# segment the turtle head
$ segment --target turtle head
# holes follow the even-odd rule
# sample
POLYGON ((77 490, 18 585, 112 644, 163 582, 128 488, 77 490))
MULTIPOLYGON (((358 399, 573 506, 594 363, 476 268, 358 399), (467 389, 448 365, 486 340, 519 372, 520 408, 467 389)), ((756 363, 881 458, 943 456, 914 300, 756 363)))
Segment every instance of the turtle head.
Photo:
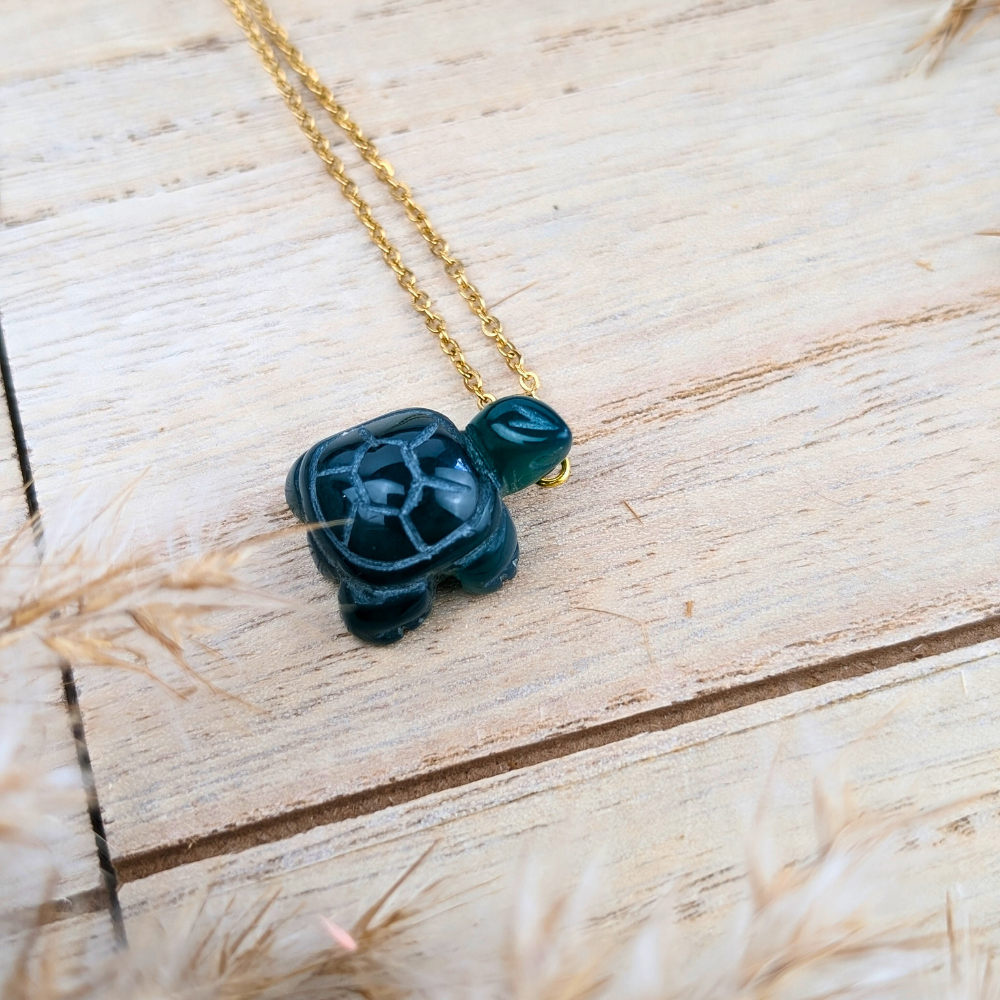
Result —
POLYGON ((568 426, 550 406, 532 397, 524 395, 501 398, 483 408, 465 428, 480 455, 495 471, 504 494, 516 492, 542 479, 568 455, 573 437, 568 426))

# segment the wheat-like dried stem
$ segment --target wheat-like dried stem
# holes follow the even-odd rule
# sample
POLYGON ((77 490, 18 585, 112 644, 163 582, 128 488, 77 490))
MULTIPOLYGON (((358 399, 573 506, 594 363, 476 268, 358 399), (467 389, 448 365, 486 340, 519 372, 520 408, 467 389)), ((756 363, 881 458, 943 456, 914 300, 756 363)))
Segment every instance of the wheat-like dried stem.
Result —
POLYGON ((939 62, 950 44, 958 35, 977 11, 984 13, 987 18, 1000 13, 1000 0, 946 0, 943 4, 936 10, 924 34, 910 47, 910 51, 921 48, 925 50, 916 67, 917 71, 930 73, 939 62))
POLYGON ((252 708, 243 698, 220 689, 195 667, 192 655, 218 655, 204 637, 213 631, 212 617, 242 607, 276 607, 280 602, 249 587, 238 573, 245 557, 251 551, 286 534, 301 532, 299 527, 270 532, 233 544, 200 547, 185 538, 144 546, 126 546, 121 541, 122 504, 128 491, 59 542, 47 544, 41 557, 36 550, 33 528, 29 523, 0 543, 0 648, 7 660, 36 660, 39 646, 50 652, 50 662, 80 667, 103 667, 140 674, 182 700, 199 686, 252 708), (180 675, 170 679, 170 664, 180 675))

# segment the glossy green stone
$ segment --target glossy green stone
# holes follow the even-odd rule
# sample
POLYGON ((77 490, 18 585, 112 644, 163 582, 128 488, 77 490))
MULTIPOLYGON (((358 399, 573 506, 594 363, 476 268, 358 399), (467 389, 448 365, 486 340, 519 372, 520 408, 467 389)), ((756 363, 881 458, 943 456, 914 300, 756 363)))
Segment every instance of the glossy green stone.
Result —
POLYGON ((467 425, 465 433, 471 445, 479 451, 498 478, 502 494, 508 495, 535 483, 551 471, 568 455, 572 441, 570 429, 550 406, 532 397, 516 396, 502 398, 488 405, 467 425))
POLYGON ((462 432, 443 415, 424 409, 403 410, 372 420, 318 442, 294 463, 286 481, 286 499, 297 518, 310 525, 309 544, 320 572, 339 583, 339 601, 345 624, 352 633, 374 643, 391 643, 422 622, 430 611, 437 580, 453 576, 468 593, 489 593, 516 575, 519 553, 516 531, 502 497, 539 481, 567 456, 573 439, 567 424, 546 404, 527 396, 501 398, 483 409, 462 432))

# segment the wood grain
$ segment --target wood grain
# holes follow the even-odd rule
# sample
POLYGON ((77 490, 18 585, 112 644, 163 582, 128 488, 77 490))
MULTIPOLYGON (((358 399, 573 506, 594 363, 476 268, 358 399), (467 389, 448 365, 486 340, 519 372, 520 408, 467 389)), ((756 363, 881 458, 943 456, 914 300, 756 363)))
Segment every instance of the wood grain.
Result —
POLYGON ((31 955, 34 963, 36 989, 28 992, 9 990, 10 996, 53 996, 53 985, 58 983, 63 995, 85 995, 82 991, 78 994, 71 992, 71 985, 81 981, 100 982, 99 973, 114 956, 116 945, 107 913, 68 917, 42 927, 36 936, 28 931, 5 935, 0 928, 0 985, 7 986, 7 979, 15 971, 15 964, 24 953, 31 955))
MULTIPOLYGON (((23 906, 44 900, 35 897, 45 889, 50 867, 59 875, 50 897, 60 906, 69 905, 68 897, 97 890, 100 882, 94 839, 82 788, 75 786, 79 773, 76 751, 63 698, 59 672, 50 662, 24 663, 24 656, 36 656, 17 648, 4 650, 0 674, 0 728, 5 740, 16 740, 22 748, 19 766, 39 766, 42 772, 59 772, 62 789, 54 790, 47 803, 53 814, 36 831, 42 838, 47 859, 36 843, 23 848, 7 843, 0 845, 4 852, 2 869, 5 879, 0 898, 0 938, 13 912, 20 913, 23 906)), ((26 524, 27 512, 14 443, 7 417, 6 399, 0 387, 0 545, 26 524)), ((17 817, 4 816, 4 822, 15 821, 17 817)))
MULTIPOLYGON (((992 706, 1000 695, 1000 643, 993 642, 888 670, 866 679, 834 684, 661 733, 644 736, 433 796, 365 818, 316 829, 284 842, 173 869, 122 887, 127 926, 140 927, 151 915, 166 923, 210 889, 222 907, 231 901, 235 912, 276 893, 276 916, 297 912, 308 930, 322 914, 348 927, 428 846, 434 850, 408 892, 440 880, 440 888, 394 956, 401 966, 424 959, 436 980, 453 960, 487 980, 510 927, 512 889, 523 882, 526 857, 533 857, 555 888, 575 885, 597 861, 603 883, 592 904, 596 926, 610 934, 625 931, 653 913, 676 920, 680 939, 698 950, 721 934, 736 909, 748 901, 746 846, 752 841, 763 859, 773 849, 772 865, 808 858, 815 848, 812 782, 819 779, 829 790, 850 787, 859 809, 899 823, 870 877, 871 901, 885 920, 899 918, 943 932, 946 892, 961 884, 972 925, 988 943, 1000 942, 999 862, 996 847, 1000 833, 1000 740, 992 706), (767 801, 761 825, 755 819, 760 801, 767 801)), ((847 898, 828 885, 826 902, 847 898)))
MULTIPOLYGON (((113 853, 133 857, 493 753, 815 663, 982 619, 1000 612, 997 431, 1000 427, 1000 296, 996 243, 973 234, 992 222, 1000 132, 994 89, 998 43, 986 28, 930 79, 905 75, 930 8, 908 2, 641 3, 496 6, 477 2, 320 5, 290 0, 278 12, 426 205, 499 313, 577 435, 572 486, 511 499, 524 551, 519 579, 489 599, 444 592, 423 629, 388 651, 361 647, 341 629, 331 590, 317 578, 300 542, 277 546, 255 573, 258 585, 307 608, 233 622, 207 675, 264 710, 259 715, 207 695, 179 706, 140 680, 82 673, 83 706, 113 853)), ((290 523, 281 490, 288 463, 317 437, 394 407, 431 404, 463 423, 474 410, 304 143, 220 3, 143 5, 124 0, 94 29, 97 6, 76 0, 72 44, 47 1, 10 15, 31 40, 4 69, 0 127, 5 135, 3 305, 43 507, 58 510, 82 483, 114 492, 147 468, 131 509, 139 535, 227 521, 226 538, 290 523)), ((365 187, 492 387, 507 386, 500 366, 383 195, 365 187)))

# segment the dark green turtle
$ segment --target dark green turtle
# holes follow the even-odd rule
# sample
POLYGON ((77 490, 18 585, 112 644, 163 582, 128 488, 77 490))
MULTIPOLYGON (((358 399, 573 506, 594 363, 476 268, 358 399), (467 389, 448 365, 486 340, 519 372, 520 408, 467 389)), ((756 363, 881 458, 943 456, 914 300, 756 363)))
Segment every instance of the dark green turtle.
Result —
POLYGON ((347 628, 356 636, 374 643, 391 643, 422 622, 430 612, 437 580, 448 575, 457 579, 466 591, 479 594, 496 590, 516 573, 519 552, 515 528, 502 497, 536 483, 567 457, 573 440, 569 428, 550 406, 530 396, 512 396, 489 404, 461 431, 444 415, 425 409, 407 409, 391 413, 320 441, 294 462, 286 482, 286 499, 293 513, 304 523, 317 525, 307 536, 319 571, 340 583, 339 604, 347 628))

